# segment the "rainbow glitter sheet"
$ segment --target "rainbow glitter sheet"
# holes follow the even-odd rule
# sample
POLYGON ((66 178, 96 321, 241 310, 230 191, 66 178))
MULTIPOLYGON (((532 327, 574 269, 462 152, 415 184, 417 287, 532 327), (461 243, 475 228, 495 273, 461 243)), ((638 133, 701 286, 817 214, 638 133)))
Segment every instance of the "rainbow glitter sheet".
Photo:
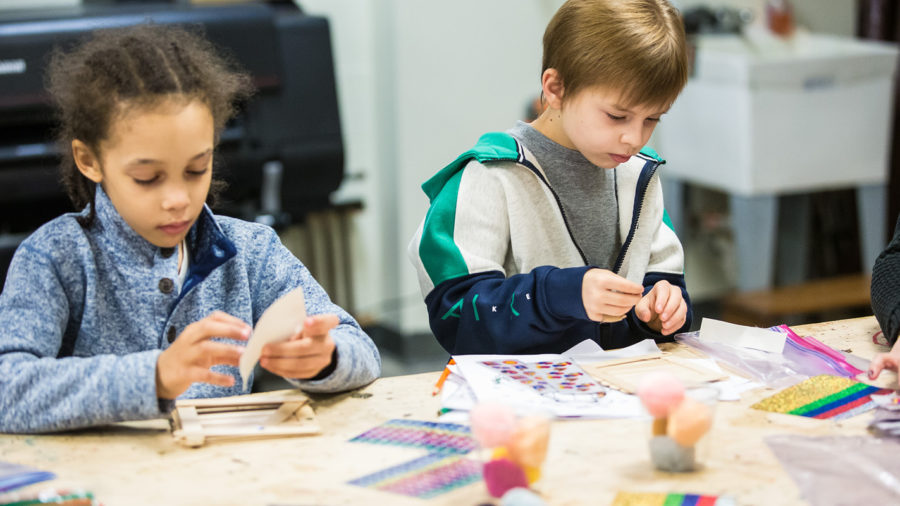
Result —
POLYGON ((732 496, 720 496, 689 494, 667 493, 619 492, 613 500, 612 506, 734 506, 737 504, 732 496))
POLYGON ((818 375, 810 378, 798 384, 783 390, 751 406, 752 408, 765 411, 802 416, 811 418, 840 420, 864 413, 874 408, 875 404, 870 396, 889 394, 891 390, 871 386, 846 378, 827 375, 818 375))
POLYGON ((482 463, 458 455, 430 454, 371 474, 348 482, 352 485, 427 499, 440 495, 481 480, 482 476, 482 463))

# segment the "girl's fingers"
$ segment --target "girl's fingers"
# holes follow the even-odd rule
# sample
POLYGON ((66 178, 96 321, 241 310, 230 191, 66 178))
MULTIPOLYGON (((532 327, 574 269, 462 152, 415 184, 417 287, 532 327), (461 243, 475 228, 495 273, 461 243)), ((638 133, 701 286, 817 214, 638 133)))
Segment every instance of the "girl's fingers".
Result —
POLYGON ((230 387, 235 384, 235 379, 233 376, 214 372, 208 369, 205 369, 197 375, 200 376, 193 382, 199 382, 206 383, 217 386, 230 387))
POLYGON ((245 323, 239 320, 236 322, 227 322, 212 318, 205 318, 188 326, 182 334, 182 336, 186 336, 191 343, 196 343, 200 341, 217 337, 239 340, 248 340, 250 333, 250 327, 245 323))
POLYGON ((327 335, 329 331, 337 326, 340 322, 339 318, 334 314, 323 314, 307 317, 305 322, 302 334, 303 337, 321 338, 327 335))
POLYGON ((317 355, 313 357, 308 357, 304 359, 290 358, 267 357, 260 360, 260 365, 271 372, 280 376, 287 378, 295 378, 300 379, 313 377, 330 363, 331 357, 330 353, 327 355, 317 355))

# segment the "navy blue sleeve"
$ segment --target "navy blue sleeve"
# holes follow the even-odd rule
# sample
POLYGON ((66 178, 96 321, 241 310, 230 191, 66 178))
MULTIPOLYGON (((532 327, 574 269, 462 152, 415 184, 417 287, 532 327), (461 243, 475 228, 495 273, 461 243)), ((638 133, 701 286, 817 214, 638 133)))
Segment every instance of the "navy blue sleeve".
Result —
POLYGON ((505 277, 502 272, 492 271, 454 278, 443 282, 434 288, 425 299, 428 310, 431 328, 439 343, 451 354, 513 354, 525 350, 550 346, 571 327, 587 320, 582 300, 582 283, 585 272, 592 267, 562 268, 542 265, 528 273, 505 277))

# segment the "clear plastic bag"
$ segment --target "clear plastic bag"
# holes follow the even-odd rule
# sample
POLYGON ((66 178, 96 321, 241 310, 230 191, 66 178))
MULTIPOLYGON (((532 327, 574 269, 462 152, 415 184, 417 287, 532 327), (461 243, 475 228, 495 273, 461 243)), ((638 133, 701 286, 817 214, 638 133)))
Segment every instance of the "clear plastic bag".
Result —
POLYGON ((808 377, 824 374, 853 378, 863 371, 848 363, 838 351, 831 348, 812 337, 801 337, 785 325, 770 329, 787 334, 783 353, 773 353, 736 346, 699 340, 699 332, 679 334, 674 337, 677 341, 702 351, 711 357, 749 375, 755 380, 764 384, 771 388, 781 388, 792 385, 808 377))
POLYGON ((714 342, 703 341, 699 340, 699 332, 681 333, 675 336, 676 341, 702 351, 712 358, 749 375, 753 380, 762 383, 771 388, 782 388, 793 385, 806 378, 810 374, 793 361, 787 358, 782 354, 772 353, 714 342))
POLYGON ((803 498, 813 505, 839 505, 862 504, 867 505, 900 504, 900 447, 896 440, 859 436, 838 436, 812 437, 792 435, 777 435, 764 438, 766 442, 801 491, 803 498))

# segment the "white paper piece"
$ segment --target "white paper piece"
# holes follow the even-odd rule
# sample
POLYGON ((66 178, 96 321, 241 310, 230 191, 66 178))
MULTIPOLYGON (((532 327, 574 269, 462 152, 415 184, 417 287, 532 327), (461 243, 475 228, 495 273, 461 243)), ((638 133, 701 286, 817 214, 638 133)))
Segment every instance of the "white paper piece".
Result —
POLYGON ((478 402, 497 402, 509 405, 521 413, 543 411, 558 417, 615 418, 622 417, 643 417, 647 416, 636 396, 626 394, 613 390, 608 390, 605 396, 588 400, 582 395, 567 395, 557 394, 552 397, 542 395, 536 391, 515 381, 503 377, 502 373, 480 364, 480 361, 513 359, 528 363, 543 361, 559 361, 568 358, 561 355, 544 354, 542 355, 467 355, 453 356, 458 368, 478 402))
POLYGON ((744 326, 729 323, 708 318, 703 318, 698 338, 703 341, 714 342, 775 353, 783 353, 786 338, 786 334, 761 328, 744 326))
MULTIPOLYGON (((730 374, 728 379, 718 381, 708 384, 719 390, 719 401, 739 401, 742 393, 763 386, 761 383, 754 382, 746 378, 739 376, 730 374)), ((708 358, 698 358, 692 359, 683 358, 679 359, 689 363, 695 366, 708 368, 720 373, 728 374, 727 372, 722 369, 714 359, 708 358)))
POLYGON ((611 350, 603 350, 594 340, 587 339, 567 350, 561 354, 579 363, 587 363, 627 358, 655 354, 660 354, 661 352, 655 341, 651 339, 647 339, 630 346, 623 348, 611 350))
POLYGON ((301 331, 306 317, 305 301, 302 287, 298 287, 282 296, 266 309, 258 321, 244 351, 239 363, 240 374, 243 379, 243 389, 247 391, 250 376, 259 358, 262 348, 268 343, 286 340, 301 331))

